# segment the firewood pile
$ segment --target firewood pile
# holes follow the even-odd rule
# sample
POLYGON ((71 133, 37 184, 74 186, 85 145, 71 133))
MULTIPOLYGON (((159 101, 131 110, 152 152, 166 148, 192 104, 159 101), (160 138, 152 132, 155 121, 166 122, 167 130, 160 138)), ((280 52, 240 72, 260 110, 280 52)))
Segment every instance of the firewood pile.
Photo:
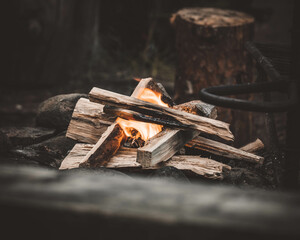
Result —
POLYGON ((264 147, 262 142, 258 140, 240 149, 231 146, 234 137, 229 128, 230 124, 217 120, 217 111, 214 106, 198 101, 193 101, 177 105, 173 101, 162 85, 155 82, 151 77, 140 80, 130 97, 94 87, 89 94, 89 99, 81 98, 76 105, 66 134, 69 138, 79 141, 64 159, 60 167, 60 170, 84 167, 85 168, 96 168, 103 167, 115 169, 129 168, 142 170, 156 169, 166 166, 172 166, 178 169, 192 172, 210 179, 222 179, 224 171, 230 171, 232 167, 219 161, 197 155, 187 155, 183 152, 185 148, 197 150, 237 161, 244 161, 262 165, 264 158, 253 153, 264 147))

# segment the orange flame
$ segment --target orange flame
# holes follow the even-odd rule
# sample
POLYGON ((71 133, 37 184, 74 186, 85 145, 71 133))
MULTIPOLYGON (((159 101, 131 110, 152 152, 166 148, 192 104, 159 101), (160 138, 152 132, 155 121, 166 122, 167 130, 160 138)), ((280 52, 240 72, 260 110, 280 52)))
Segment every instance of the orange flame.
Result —
MULTIPOLYGON (((126 135, 126 136, 138 139, 139 137, 145 141, 152 137, 158 133, 162 130, 163 126, 161 125, 154 124, 131 120, 125 120, 121 118, 117 118, 117 122, 122 128, 126 135), (133 132, 134 128, 139 133, 135 135, 134 136, 133 132)), ((164 103, 161 99, 162 95, 147 88, 143 88, 138 93, 136 98, 152 103, 167 107, 169 107, 168 104, 164 103)))

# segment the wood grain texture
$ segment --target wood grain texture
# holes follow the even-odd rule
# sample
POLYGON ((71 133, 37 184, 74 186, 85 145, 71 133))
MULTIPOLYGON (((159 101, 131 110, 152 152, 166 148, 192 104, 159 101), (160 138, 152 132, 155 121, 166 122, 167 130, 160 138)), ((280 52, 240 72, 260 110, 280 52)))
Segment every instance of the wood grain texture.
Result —
POLYGON ((99 140, 93 147, 85 157, 80 165, 82 167, 91 167, 93 168, 98 167, 105 166, 112 156, 117 153, 118 150, 121 146, 123 142, 126 137, 124 132, 118 123, 114 123, 105 130, 107 131, 104 132, 99 140))
POLYGON ((264 145, 262 141, 261 140, 257 138, 256 140, 240 148, 240 150, 241 150, 251 153, 255 153, 261 151, 263 148, 264 150, 264 145))
MULTIPOLYGON (((113 155, 115 155, 119 149, 126 138, 125 132, 123 131, 122 126, 115 122, 109 126, 101 136, 101 137, 98 141, 90 151, 84 158, 83 162, 79 165, 82 167, 98 167, 105 166, 113 155)), ((152 86, 156 86, 154 81, 150 78, 147 78, 140 81, 131 95, 132 98, 138 97, 143 89, 152 86)), ((103 112, 103 106, 98 113, 103 112)))
POLYGON ((142 166, 146 167, 153 166, 160 162, 166 161, 174 155, 188 142, 198 135, 199 135, 199 131, 187 131, 170 129, 166 129, 161 132, 147 141, 143 147, 138 148, 137 155, 137 160, 142 166))
MULTIPOLYGON (((223 179, 223 172, 231 169, 231 167, 225 164, 207 158, 203 158, 198 156, 190 156, 186 155, 174 156, 167 161, 166 162, 147 167, 142 167, 142 165, 136 161, 137 159, 137 149, 133 148, 129 148, 121 147, 115 155, 110 158, 105 167, 114 169, 129 168, 157 169, 166 166, 172 166, 177 168, 181 170, 194 172, 194 173, 209 179, 223 179)), ((89 144, 76 144, 70 152, 63 161, 59 169, 62 170, 78 168, 83 161, 86 156, 95 145, 89 144)))
POLYGON ((205 103, 199 100, 193 100, 195 101, 191 101, 177 105, 176 105, 172 108, 183 111, 197 115, 202 116, 213 119, 216 119, 217 117, 217 108, 213 105, 205 103))
POLYGON ((85 98, 80 98, 77 103, 74 109, 70 123, 67 130, 66 136, 80 142, 89 143, 96 143, 101 137, 109 125, 110 126, 114 122, 115 118, 107 115, 103 111, 104 105, 99 104, 91 102, 85 98))
POLYGON ((253 154, 222 143, 209 139, 205 138, 201 136, 197 136, 192 140, 188 143, 185 146, 209 152, 216 155, 225 157, 238 160, 244 160, 250 162, 262 164, 264 160, 264 158, 253 154))
POLYGON ((161 106, 143 101, 138 99, 109 91, 94 87, 89 94, 90 101, 111 105, 116 107, 123 108, 142 113, 147 115, 164 117, 168 117, 173 119, 185 125, 190 129, 198 130, 207 134, 214 135, 219 137, 228 141, 232 141, 234 138, 232 134, 229 129, 229 124, 220 121, 199 116, 178 110, 161 106))

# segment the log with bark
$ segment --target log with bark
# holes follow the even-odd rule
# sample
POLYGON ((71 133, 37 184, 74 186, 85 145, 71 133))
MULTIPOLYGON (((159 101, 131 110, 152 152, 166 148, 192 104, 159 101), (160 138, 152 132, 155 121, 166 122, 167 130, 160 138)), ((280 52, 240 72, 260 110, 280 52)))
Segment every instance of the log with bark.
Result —
MULTIPOLYGON (((223 172, 231 169, 231 167, 225 164, 210 159, 197 156, 184 155, 176 156, 171 157, 169 160, 163 163, 147 167, 142 167, 142 165, 136 161, 137 159, 137 149, 131 148, 121 147, 117 153, 109 160, 105 166, 107 168, 115 169, 130 168, 157 169, 166 166, 170 166, 175 167, 180 170, 189 171, 209 179, 223 179, 223 172)), ((94 145, 90 144, 76 144, 70 152, 63 161, 59 169, 62 170, 71 169, 80 167, 80 166, 86 157, 87 154, 89 154, 94 145)))
MULTIPOLYGON (((171 22, 175 29, 176 33, 176 47, 178 64, 177 64, 175 84, 175 101, 182 102, 193 99, 197 99, 199 93, 202 88, 224 84, 234 84, 245 83, 254 81, 254 64, 244 46, 245 42, 253 40, 254 26, 254 18, 247 14, 238 11, 210 8, 186 8, 180 10, 172 16, 171 22)), ((246 144, 248 140, 248 136, 254 135, 252 114, 223 108, 218 108, 218 113, 220 120, 231 123, 231 128, 238 142, 242 144, 246 144)), ((242 96, 246 99, 250 96, 242 96)))
POLYGON ((154 104, 147 102, 131 97, 94 87, 89 94, 89 100, 96 102, 126 109, 146 115, 162 119, 169 119, 178 123, 178 128, 186 130, 198 130, 207 134, 217 136, 228 141, 232 141, 234 138, 230 130, 228 124, 220 121, 199 116, 182 111, 154 104))

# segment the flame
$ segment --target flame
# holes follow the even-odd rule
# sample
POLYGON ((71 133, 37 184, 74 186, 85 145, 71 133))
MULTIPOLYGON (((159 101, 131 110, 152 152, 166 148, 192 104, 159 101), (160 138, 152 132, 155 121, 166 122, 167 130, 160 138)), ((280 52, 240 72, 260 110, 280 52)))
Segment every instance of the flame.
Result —
MULTIPOLYGON (((162 130, 163 126, 161 125, 154 124, 131 120, 125 120, 121 118, 117 118, 116 122, 120 125, 127 137, 131 137, 136 139, 140 138, 145 141, 152 137, 158 133, 162 130), (136 135, 135 129, 138 133, 136 135)), ((147 88, 142 88, 138 93, 136 98, 155 104, 161 105, 162 106, 169 107, 168 104, 164 103, 161 99, 162 95, 147 88)))

